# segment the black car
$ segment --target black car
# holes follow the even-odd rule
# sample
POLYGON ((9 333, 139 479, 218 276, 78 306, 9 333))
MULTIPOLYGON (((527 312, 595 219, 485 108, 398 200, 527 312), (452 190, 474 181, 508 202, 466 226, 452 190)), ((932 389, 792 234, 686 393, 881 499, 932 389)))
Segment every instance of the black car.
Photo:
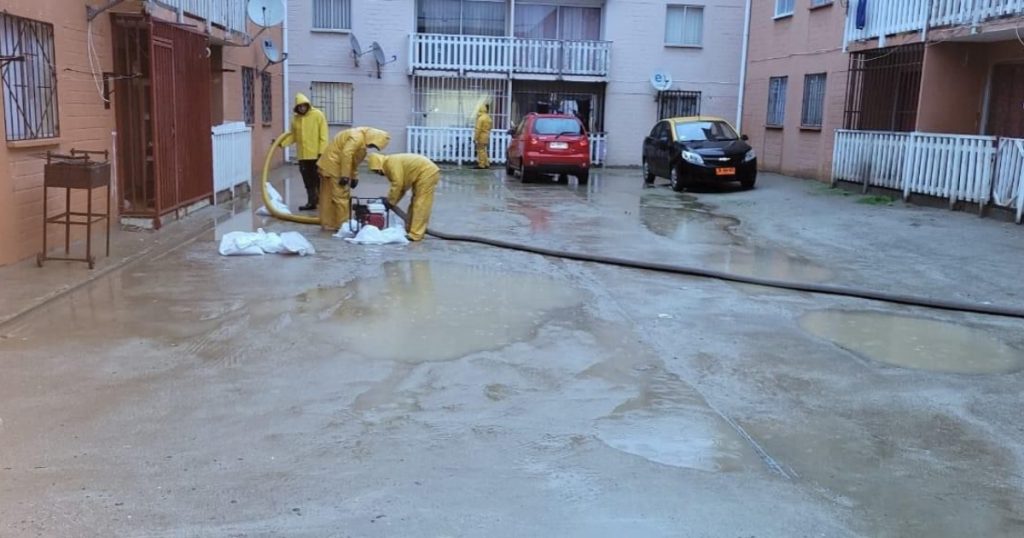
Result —
POLYGON ((643 146, 643 173, 645 184, 652 185, 657 177, 668 178, 672 187, 677 193, 693 183, 704 181, 711 182, 738 181, 746 190, 754 187, 757 174, 757 162, 755 153, 747 142, 746 136, 740 137, 726 120, 710 117, 683 117, 660 120, 645 139, 643 146))

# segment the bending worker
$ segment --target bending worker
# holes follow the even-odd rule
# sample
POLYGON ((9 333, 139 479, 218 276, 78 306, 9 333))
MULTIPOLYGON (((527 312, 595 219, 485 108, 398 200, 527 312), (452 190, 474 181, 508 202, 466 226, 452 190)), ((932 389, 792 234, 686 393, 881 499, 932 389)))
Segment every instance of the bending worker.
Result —
POLYGON ((317 209, 320 187, 320 180, 317 169, 317 161, 328 145, 329 131, 327 121, 324 114, 318 109, 312 106, 308 98, 303 93, 297 93, 295 99, 294 115, 291 124, 290 130, 280 144, 282 148, 293 144, 297 145, 297 156, 299 168, 307 195, 307 204, 298 208, 303 211, 317 209))
POLYGON ((489 109, 488 105, 484 103, 481 107, 476 120, 474 134, 474 142, 476 146, 477 158, 477 169, 489 169, 490 166, 488 153, 491 130, 493 125, 491 117, 488 113, 489 109))
POLYGON ((425 236, 431 212, 435 190, 440 179, 440 169, 428 158, 415 154, 402 154, 386 155, 376 153, 369 155, 369 166, 370 170, 386 177, 391 185, 386 200, 395 207, 407 191, 412 190, 412 198, 408 211, 406 226, 407 238, 412 241, 420 241, 425 236))
POLYGON ((382 130, 369 127, 355 127, 341 132, 332 140, 317 163, 321 180, 321 197, 319 211, 322 229, 335 231, 350 218, 350 207, 351 189, 358 185, 358 166, 364 160, 368 148, 383 150, 389 145, 390 135, 382 130))

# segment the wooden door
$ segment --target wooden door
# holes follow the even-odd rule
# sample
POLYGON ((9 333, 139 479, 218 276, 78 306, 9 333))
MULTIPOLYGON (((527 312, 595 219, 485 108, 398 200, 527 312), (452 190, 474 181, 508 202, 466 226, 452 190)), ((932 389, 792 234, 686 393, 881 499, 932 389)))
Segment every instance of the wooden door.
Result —
POLYGON ((986 133, 995 136, 1018 138, 1024 138, 1024 63, 996 65, 993 71, 991 85, 986 133))
POLYGON ((156 204, 158 217, 168 210, 177 207, 179 201, 178 160, 176 129, 176 95, 174 65, 174 47, 171 41, 158 38, 154 36, 152 40, 152 59, 151 64, 152 82, 153 140, 154 163, 157 194, 156 204))

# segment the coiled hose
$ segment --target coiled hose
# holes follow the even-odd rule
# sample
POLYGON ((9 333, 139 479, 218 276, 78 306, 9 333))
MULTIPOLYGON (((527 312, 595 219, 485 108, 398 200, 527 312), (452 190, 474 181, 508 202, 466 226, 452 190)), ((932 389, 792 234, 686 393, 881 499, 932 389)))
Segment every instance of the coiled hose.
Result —
MULTIPOLYGON (((796 282, 742 275, 697 267, 633 260, 608 256, 552 249, 471 235, 450 234, 436 229, 427 229, 430 236, 445 240, 483 245, 538 255, 613 266, 731 282, 793 291, 877 301, 887 303, 940 310, 978 314, 1018 319, 1024 319, 1024 308, 980 303, 975 303, 899 294, 841 286, 803 282, 796 282)), ((264 202, 273 216, 288 221, 309 224, 320 224, 320 218, 277 213, 271 205, 266 185, 273 153, 285 135, 281 135, 267 154, 262 177, 263 196, 264 202)), ((398 207, 388 204, 391 210, 408 222, 407 214, 398 207)))
POLYGON ((276 149, 281 148, 281 142, 287 137, 287 133, 278 136, 268 151, 265 160, 261 180, 261 189, 263 202, 268 212, 276 218, 283 220, 304 224, 320 224, 321 222, 319 215, 315 216, 296 215, 288 213, 282 213, 277 210, 271 200, 267 186, 270 166, 276 149))

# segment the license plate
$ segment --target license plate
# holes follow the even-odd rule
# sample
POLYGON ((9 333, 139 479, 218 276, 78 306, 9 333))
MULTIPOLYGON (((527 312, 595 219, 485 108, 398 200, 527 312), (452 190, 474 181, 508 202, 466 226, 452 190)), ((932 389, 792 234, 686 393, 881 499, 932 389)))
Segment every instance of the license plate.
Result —
POLYGON ((721 168, 717 168, 715 172, 717 176, 727 176, 736 174, 736 169, 733 167, 725 167, 721 168))
POLYGON ((561 149, 563 150, 568 148, 568 144, 565 142, 552 142, 548 145, 550 149, 561 149))

